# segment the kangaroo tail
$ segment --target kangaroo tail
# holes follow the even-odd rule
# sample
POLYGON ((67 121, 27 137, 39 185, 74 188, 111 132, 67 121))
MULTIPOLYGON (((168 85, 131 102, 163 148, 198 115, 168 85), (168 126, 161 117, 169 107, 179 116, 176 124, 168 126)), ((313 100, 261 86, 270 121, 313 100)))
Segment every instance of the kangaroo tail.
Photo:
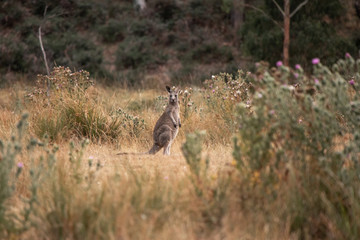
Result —
POLYGON ((123 152, 115 154, 118 155, 144 155, 148 154, 148 152, 142 153, 134 153, 123 152))
POLYGON ((115 155, 149 155, 147 154, 153 155, 157 153, 161 148, 161 147, 155 144, 154 144, 150 150, 146 152, 142 153, 132 153, 124 152, 118 153, 115 155))

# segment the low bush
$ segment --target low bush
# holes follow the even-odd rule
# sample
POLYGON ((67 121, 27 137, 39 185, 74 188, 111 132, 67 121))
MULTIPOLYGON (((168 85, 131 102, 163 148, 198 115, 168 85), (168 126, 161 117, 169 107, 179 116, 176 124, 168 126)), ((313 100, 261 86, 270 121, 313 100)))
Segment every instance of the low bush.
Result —
MULTIPOLYGON (((12 137, 0 144, 0 238, 21 238, 110 239, 114 238, 151 239, 187 238, 192 239, 242 238, 245 234, 248 238, 341 239, 358 239, 360 230, 359 217, 360 158, 360 114, 359 75, 360 62, 347 54, 345 58, 335 63, 331 69, 321 64, 319 59, 313 59, 313 75, 306 75, 299 64, 293 70, 280 64, 271 68, 264 62, 259 62, 255 73, 239 71, 236 75, 224 74, 214 76, 205 83, 205 88, 184 89, 180 99, 183 123, 178 139, 185 138, 181 148, 184 159, 175 154, 170 158, 160 156, 118 156, 98 151, 106 145, 92 144, 93 149, 87 151, 88 140, 77 140, 86 137, 94 141, 138 141, 146 128, 146 122, 129 111, 153 112, 159 116, 167 99, 162 96, 139 102, 147 106, 141 107, 133 102, 130 108, 119 109, 116 104, 102 105, 108 98, 97 98, 87 72, 73 72, 65 68, 55 68, 49 76, 39 76, 39 85, 27 105, 35 115, 27 125, 26 114, 18 124, 12 137), (46 135, 64 138, 73 137, 74 141, 65 150, 49 145, 47 136, 42 142, 29 137, 36 126, 49 129, 46 135), (221 145, 216 154, 207 156, 202 150, 210 142, 214 146, 221 145), (233 136, 232 157, 229 153, 228 140, 233 136), (50 95, 47 94, 47 85, 50 81, 50 95), (40 124, 39 116, 48 121, 40 124)), ((156 121, 155 114, 146 117, 156 121)), ((112 143, 108 149, 112 152, 114 147, 112 143)), ((127 92, 123 100, 129 100, 127 92)))
MULTIPOLYGON (((292 76, 291 69, 281 66, 273 72, 265 70, 259 76, 248 79, 253 89, 250 96, 251 100, 248 105, 242 101, 236 108, 237 135, 234 140, 234 157, 243 176, 259 190, 257 201, 261 204, 270 204, 276 201, 286 205, 279 214, 280 218, 290 218, 290 230, 298 234, 302 238, 328 238, 332 236, 339 239, 358 239, 360 226, 355 219, 359 214, 359 196, 354 193, 360 184, 358 163, 360 154, 359 110, 359 73, 354 69, 355 65, 359 66, 360 60, 356 61, 348 54, 346 60, 340 60, 333 68, 334 72, 314 59, 314 74, 309 77, 299 74, 295 85, 290 84, 292 76), (287 193, 283 195, 276 189, 287 189, 287 193)), ((302 67, 298 66, 296 71, 300 71, 302 67)))
POLYGON ((105 112, 95 105, 95 101, 87 95, 87 91, 94 83, 89 77, 89 73, 85 71, 73 72, 68 68, 60 67, 56 67, 49 76, 45 75, 39 75, 36 89, 28 95, 31 100, 44 108, 40 113, 36 113, 33 117, 34 121, 34 130, 37 136, 41 138, 47 135, 53 142, 63 138, 69 138, 73 137, 80 138, 87 138, 93 141, 113 141, 125 136, 134 137, 139 137, 145 127, 144 120, 121 111, 117 112, 105 112))
POLYGON ((0 53, 1 57, 0 62, 1 70, 3 71, 7 71, 11 70, 12 71, 25 72, 28 68, 30 64, 28 60, 25 56, 26 46, 22 43, 17 41, 15 37, 16 36, 8 36, 6 37, 2 37, 0 40, 0 53))
POLYGON ((230 48, 226 46, 218 47, 217 43, 204 43, 192 49, 184 56, 184 60, 191 60, 209 64, 210 63, 214 62, 218 62, 218 61, 227 63, 228 62, 232 61, 234 58, 232 52, 230 48))
POLYGON ((163 54, 154 47, 156 41, 151 37, 145 37, 141 38, 128 38, 123 41, 119 45, 116 55, 116 65, 118 69, 124 69, 128 68, 135 69, 143 69, 152 68, 158 65, 165 63, 167 59, 166 55, 163 54))
POLYGON ((77 33, 69 31, 63 33, 55 33, 50 35, 43 39, 44 45, 47 46, 47 52, 49 61, 55 60, 57 65, 62 66, 68 66, 74 69, 85 69, 94 75, 103 71, 102 66, 102 61, 103 61, 101 48, 88 38, 84 37, 77 33))
POLYGON ((108 23, 100 28, 99 31, 100 35, 104 42, 113 43, 113 42, 122 41, 125 37, 126 25, 125 23, 114 19, 110 19, 108 23))
POLYGON ((252 84, 249 79, 250 77, 250 73, 246 73, 239 71, 235 76, 225 73, 218 75, 213 75, 211 79, 205 81, 206 90, 205 94, 206 102, 210 111, 215 111, 219 117, 223 120, 226 125, 226 128, 233 132, 237 130, 237 122, 234 113, 235 108, 237 103, 241 103, 246 104, 250 107, 250 96, 253 89, 252 84))

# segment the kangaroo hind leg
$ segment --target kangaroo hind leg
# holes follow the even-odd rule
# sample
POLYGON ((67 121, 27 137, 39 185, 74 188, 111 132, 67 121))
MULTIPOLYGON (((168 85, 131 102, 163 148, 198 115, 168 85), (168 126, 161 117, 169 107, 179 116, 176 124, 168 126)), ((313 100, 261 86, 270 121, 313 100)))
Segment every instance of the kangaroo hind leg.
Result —
POLYGON ((170 154, 171 142, 168 142, 164 147, 164 153, 162 154, 167 155, 169 156, 170 154))
POLYGON ((164 155, 170 155, 171 139, 171 133, 172 132, 168 131, 163 133, 160 135, 160 141, 162 146, 164 146, 164 155))

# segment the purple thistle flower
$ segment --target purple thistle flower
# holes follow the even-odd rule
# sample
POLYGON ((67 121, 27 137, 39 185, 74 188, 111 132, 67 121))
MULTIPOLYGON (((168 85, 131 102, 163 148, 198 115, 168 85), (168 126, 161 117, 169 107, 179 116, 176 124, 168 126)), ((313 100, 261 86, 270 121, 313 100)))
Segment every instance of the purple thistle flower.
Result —
POLYGON ((295 67, 296 70, 300 70, 301 69, 301 65, 300 64, 296 64, 295 67))
POLYGON ((294 73, 294 77, 297 78, 299 77, 299 74, 298 73, 294 73))
POLYGON ((17 163, 17 165, 18 168, 23 168, 24 166, 25 165, 21 162, 17 163))
POLYGON ((318 58, 313 58, 312 60, 312 64, 314 64, 315 65, 320 63, 320 59, 318 58))
POLYGON ((345 56, 346 58, 350 58, 352 56, 348 53, 346 53, 345 56))
POLYGON ((213 92, 211 93, 215 93, 215 89, 211 91, 213 92))
POLYGON ((349 82, 350 85, 354 85, 355 83, 354 79, 351 79, 349 82))
POLYGON ((276 64, 277 67, 281 67, 283 65, 282 61, 277 61, 276 64))
POLYGON ((319 81, 316 77, 314 80, 315 84, 319 84, 319 81))

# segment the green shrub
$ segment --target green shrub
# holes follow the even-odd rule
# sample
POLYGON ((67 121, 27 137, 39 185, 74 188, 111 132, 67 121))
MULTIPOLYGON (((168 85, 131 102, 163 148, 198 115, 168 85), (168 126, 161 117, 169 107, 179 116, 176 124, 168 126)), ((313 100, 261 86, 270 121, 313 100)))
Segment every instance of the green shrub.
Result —
POLYGON ((214 26, 214 23, 219 22, 230 23, 230 11, 228 11, 230 5, 228 4, 226 0, 221 1, 217 0, 210 0, 206 1, 200 0, 191 0, 187 6, 186 11, 189 15, 194 27, 197 25, 203 25, 214 26))
POLYGON ((154 39, 150 37, 144 37, 142 38, 128 38, 121 42, 116 53, 117 58, 116 59, 116 64, 118 69, 124 69, 129 68, 133 69, 144 68, 151 68, 164 63, 167 57, 154 47, 155 43, 154 39))
POLYGON ((100 34, 103 41, 110 43, 121 41, 125 38, 126 25, 125 23, 114 19, 110 19, 108 23, 100 28, 99 31, 100 34))
POLYGON ((121 123, 121 127, 129 134, 129 138, 138 138, 140 135, 145 129, 145 121, 137 116, 133 116, 133 115, 127 113, 121 109, 117 109, 112 115, 114 119, 122 119, 118 122, 121 123))
POLYGON ((138 19, 140 20, 135 20, 131 23, 129 31, 133 36, 140 37, 145 37, 151 35, 153 32, 154 28, 153 24, 150 20, 146 19, 138 19))
MULTIPOLYGON (((51 168, 54 164, 57 147, 55 146, 50 150, 46 144, 32 138, 29 140, 25 135, 28 124, 27 119, 29 114, 23 114, 17 125, 16 133, 7 141, 0 140, 0 221, 0 237, 6 239, 10 238, 17 234, 27 231, 33 224, 32 219, 38 200, 38 190, 42 180, 40 177, 45 164, 51 168), (27 191, 21 198, 21 207, 15 205, 13 200, 15 195, 19 181, 24 181, 23 171, 29 171, 29 176, 27 179, 30 183, 26 185, 27 191), (26 153, 31 161, 32 166, 25 166, 23 153, 26 153), (35 155, 33 151, 37 148, 41 148, 41 153, 35 155), (46 163, 43 162, 45 155, 46 163)), ((47 176, 46 172, 43 176, 47 176)))
POLYGON ((26 47, 22 42, 18 41, 16 37, 12 35, 6 37, 2 37, 0 40, 0 56, 1 54, 0 62, 1 69, 6 71, 10 70, 18 72, 23 72, 27 70, 29 66, 29 62, 27 60, 25 56, 26 47))
POLYGON ((202 151, 202 146, 204 137, 206 133, 205 131, 200 131, 195 133, 189 134, 186 137, 186 141, 183 145, 182 147, 182 151, 187 163, 188 164, 191 171, 195 176, 200 177, 200 174, 204 174, 200 171, 205 171, 203 170, 208 168, 208 163, 206 160, 206 166, 203 166, 202 157, 201 155, 202 151))
MULTIPOLYGON (((254 89, 248 106, 242 102, 237 106, 237 134, 234 141, 234 158, 240 171, 260 192, 258 201, 264 201, 268 204, 275 200, 279 201, 275 186, 281 186, 289 189, 282 200, 286 202, 287 207, 281 213, 280 217, 291 217, 291 231, 298 233, 301 238, 329 238, 332 234, 338 238, 358 238, 360 226, 355 219, 359 212, 359 196, 352 194, 360 185, 358 161, 360 147, 359 116, 358 72, 354 71, 355 61, 350 56, 346 60, 342 60, 333 68, 339 70, 341 64, 343 73, 331 71, 320 63, 314 65, 314 74, 308 78, 304 76, 300 76, 296 85, 288 85, 291 80, 291 69, 283 66, 271 73, 265 70, 258 77, 249 80, 254 89), (356 81, 343 76, 356 76, 356 81), (262 196, 261 191, 267 193, 262 196)), ((239 82, 240 86, 246 82, 239 82)))
POLYGON ((74 32, 68 31, 64 33, 55 33, 43 38, 44 45, 47 49, 49 61, 55 61, 57 65, 63 66, 67 66, 71 68, 80 69, 87 69, 90 73, 94 74, 98 73, 102 71, 102 50, 89 39, 74 32))
POLYGON ((22 21, 24 9, 21 8, 21 4, 20 4, 16 1, 5 1, 0 7, 0 22, 3 27, 10 28, 17 24, 17 23, 22 21))
POLYGON ((47 136, 51 142, 55 142, 59 140, 64 137, 69 137, 67 136, 66 135, 66 122, 64 122, 65 118, 60 118, 63 116, 56 116, 52 115, 48 116, 42 116, 42 115, 35 119, 36 123, 34 127, 34 131, 35 135, 41 138, 47 136))
MULTIPOLYGON (((38 32, 38 29, 41 24, 41 20, 37 17, 29 17, 22 23, 17 25, 16 28, 21 34, 24 37, 26 37, 30 35, 38 32)), ((37 40, 37 42, 39 46, 39 42, 37 40)), ((37 47, 39 47, 38 45, 37 47)))
POLYGON ((75 136, 81 138, 87 138, 93 141, 106 140, 112 141, 121 136, 122 126, 124 119, 112 116, 108 113, 101 111, 88 96, 86 92, 89 87, 93 85, 93 81, 89 77, 89 73, 85 71, 72 72, 69 68, 57 67, 52 71, 50 75, 39 75, 37 81, 37 86, 33 92, 27 95, 30 99, 45 106, 44 113, 35 116, 35 121, 34 128, 37 136, 42 137, 46 134, 51 140, 55 141, 62 137, 70 137, 75 136), (48 95, 48 84, 50 84, 50 90, 48 95))
POLYGON ((249 81, 250 77, 250 73, 243 73, 242 71, 238 71, 237 75, 234 76, 230 74, 225 73, 215 76, 213 75, 211 79, 205 81, 206 90, 205 95, 208 108, 215 112, 224 120, 226 125, 228 129, 232 132, 236 131, 236 120, 234 114, 236 103, 240 102, 244 104, 249 105, 250 100, 250 96, 252 89, 252 85, 249 81))
POLYGON ((14 174, 14 170, 17 160, 17 156, 21 153, 22 149, 22 145, 21 144, 23 131, 26 123, 27 115, 24 115, 22 119, 18 124, 17 135, 12 136, 11 140, 7 142, 0 141, 0 151, 1 155, 0 166, 0 235, 2 238, 8 236, 12 232, 16 232, 17 230, 16 221, 15 217, 9 214, 8 210, 10 205, 8 200, 13 196, 15 189, 16 180, 21 172, 23 167, 23 163, 18 163, 17 166, 16 174, 14 174))
POLYGON ((209 42, 211 43, 204 43, 196 47, 188 52, 184 57, 185 60, 189 59, 190 60, 206 63, 219 62, 217 61, 224 62, 229 62, 234 59, 232 52, 230 48, 226 46, 218 47, 219 46, 215 43, 209 42))

